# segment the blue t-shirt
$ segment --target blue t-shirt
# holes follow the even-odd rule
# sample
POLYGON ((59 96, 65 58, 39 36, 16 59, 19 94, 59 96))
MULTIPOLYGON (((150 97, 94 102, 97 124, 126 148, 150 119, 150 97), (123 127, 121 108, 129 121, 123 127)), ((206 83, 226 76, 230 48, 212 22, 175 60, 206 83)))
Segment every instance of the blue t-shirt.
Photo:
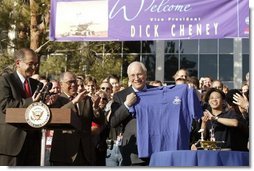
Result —
POLYGON ((202 115, 202 110, 200 102, 194 89, 190 88, 185 84, 177 85, 147 89, 146 91, 142 92, 137 92, 138 99, 136 104, 129 110, 137 120, 137 137, 138 153, 139 157, 150 157, 152 153, 161 151, 176 150, 182 150, 189 149, 189 142, 192 120, 195 119, 199 119, 202 115))

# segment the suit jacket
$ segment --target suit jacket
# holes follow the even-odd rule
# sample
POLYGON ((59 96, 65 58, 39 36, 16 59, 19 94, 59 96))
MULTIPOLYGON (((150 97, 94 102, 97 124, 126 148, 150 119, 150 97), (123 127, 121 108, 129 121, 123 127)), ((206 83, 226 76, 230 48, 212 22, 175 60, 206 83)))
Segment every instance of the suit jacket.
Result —
MULTIPOLYGON (((0 154, 13 156, 17 156, 20 152, 23 146, 26 139, 33 139, 33 146, 28 147, 32 149, 37 152, 32 158, 40 157, 40 142, 41 136, 40 131, 28 130, 23 130, 6 123, 5 124, 6 112, 5 114, 7 108, 25 108, 29 106, 33 102, 31 97, 29 98, 25 98, 25 94, 22 83, 18 76, 16 72, 4 75, 0 77, 0 104, 1 108, 0 111, 0 154)), ((33 94, 37 87, 38 81, 29 77, 30 86, 33 94)))
MULTIPOLYGON (((112 103, 111 108, 112 112, 110 118, 110 125, 115 128, 115 127, 122 126, 123 128, 122 132, 123 134, 123 143, 121 148, 123 159, 123 165, 131 165, 140 164, 144 163, 148 161, 148 159, 142 159, 138 158, 137 144, 136 139, 137 132, 136 123, 136 119, 132 117, 128 110, 124 104, 124 102, 126 99, 127 95, 135 91, 133 89, 132 87, 129 87, 125 89, 115 94, 114 93, 113 100, 114 102, 112 103)), ((151 86, 147 85, 147 88, 151 88, 154 86, 151 86)))
POLYGON ((53 135, 50 159, 51 162, 73 163, 75 159, 75 157, 78 152, 82 152, 89 163, 90 166, 95 164, 95 150, 92 143, 91 132, 91 122, 93 121, 97 123, 103 123, 104 119, 102 115, 100 117, 96 118, 93 113, 92 102, 90 97, 85 97, 87 98, 78 103, 79 107, 79 115, 74 105, 68 98, 65 94, 61 94, 56 103, 51 107, 71 108, 73 112, 78 115, 79 120, 82 124, 80 129, 66 130, 55 130, 53 135))

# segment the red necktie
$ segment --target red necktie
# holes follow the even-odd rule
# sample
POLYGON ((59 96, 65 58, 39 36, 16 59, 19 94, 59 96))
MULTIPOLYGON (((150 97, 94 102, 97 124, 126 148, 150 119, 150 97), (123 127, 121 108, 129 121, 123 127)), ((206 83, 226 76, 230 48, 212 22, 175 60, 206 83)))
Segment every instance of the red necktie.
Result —
POLYGON ((24 85, 26 97, 32 97, 32 95, 29 84, 27 79, 25 79, 24 85))

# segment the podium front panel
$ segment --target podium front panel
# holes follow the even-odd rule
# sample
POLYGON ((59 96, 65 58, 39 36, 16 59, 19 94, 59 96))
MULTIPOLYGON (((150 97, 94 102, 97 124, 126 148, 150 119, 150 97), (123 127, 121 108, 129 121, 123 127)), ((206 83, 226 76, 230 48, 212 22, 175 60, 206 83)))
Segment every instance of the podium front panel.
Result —
MULTIPOLYGON (((81 127, 81 123, 77 115, 70 110, 72 109, 62 108, 50 108, 51 113, 51 117, 49 121, 46 126, 42 127, 48 129, 74 129, 74 128, 78 129, 81 127)), ((26 129, 31 129, 32 127, 27 124, 25 117, 26 108, 7 108, 6 113, 6 118, 5 122, 15 126, 20 127, 26 129)))

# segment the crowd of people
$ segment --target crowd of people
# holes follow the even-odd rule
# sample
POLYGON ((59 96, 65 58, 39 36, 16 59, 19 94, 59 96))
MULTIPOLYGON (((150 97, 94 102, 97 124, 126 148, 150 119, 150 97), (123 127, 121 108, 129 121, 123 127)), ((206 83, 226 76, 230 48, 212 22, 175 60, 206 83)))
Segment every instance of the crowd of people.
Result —
MULTIPOLYGON (((49 82, 53 84, 44 102, 51 108, 70 108, 78 117, 82 123, 82 127, 71 130, 58 129, 52 130, 47 130, 46 153, 45 164, 48 166, 145 166, 149 165, 149 157, 139 157, 139 153, 137 139, 137 134, 139 127, 137 127, 137 119, 130 110, 140 99, 137 92, 144 92, 150 89, 155 89, 159 87, 164 87, 168 86, 159 80, 147 82, 147 70, 145 66, 142 62, 135 61, 128 66, 127 71, 129 84, 127 87, 123 87, 117 75, 105 75, 105 79, 99 82, 92 76, 77 74, 68 71, 60 74, 58 80, 50 80, 34 72, 38 64, 38 58, 33 50, 25 48, 18 50, 15 54, 15 60, 16 70, 11 73, 3 74, 0 79, 0 155, 0 165, 13 166, 36 166, 40 165, 40 158, 41 134, 40 130, 25 130, 11 125, 5 122, 6 108, 26 108, 31 104, 40 100, 40 93, 34 93, 39 82, 45 85, 49 82), (26 93, 26 82, 30 83, 29 84, 30 95, 26 93)), ((184 69, 179 69, 173 77, 175 81, 174 86, 187 85, 189 89, 194 89, 195 93, 202 109, 201 117, 197 118, 193 118, 190 133, 188 147, 191 150, 196 150, 200 148, 199 143, 202 131, 202 140, 218 141, 222 142, 217 148, 241 151, 249 151, 249 75, 246 76, 246 80, 241 89, 230 89, 219 80, 214 80, 209 76, 200 78, 189 76, 188 71, 184 69)))

